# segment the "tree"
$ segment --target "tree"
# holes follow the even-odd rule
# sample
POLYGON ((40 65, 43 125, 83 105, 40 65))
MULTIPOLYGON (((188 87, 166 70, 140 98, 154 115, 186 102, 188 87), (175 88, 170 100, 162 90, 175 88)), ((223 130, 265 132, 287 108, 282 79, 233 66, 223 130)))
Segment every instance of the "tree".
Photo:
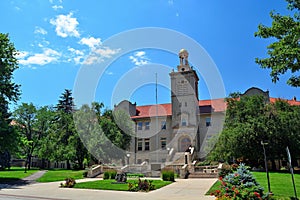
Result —
POLYGON ((13 128, 10 124, 12 123, 11 118, 11 114, 8 109, 9 103, 16 103, 19 98, 20 94, 20 85, 15 84, 13 81, 13 73, 18 67, 17 58, 16 60, 17 51, 14 46, 9 39, 8 34, 4 34, 0 33, 0 93, 0 155, 8 151, 13 152, 16 148, 18 140, 17 135, 13 128))
POLYGON ((21 142, 20 147, 21 145, 21 154, 25 156, 26 160, 25 168, 28 164, 28 169, 30 169, 31 165, 32 154, 37 146, 41 136, 40 132, 36 130, 34 130, 34 125, 36 122, 36 112, 37 112, 36 108, 32 103, 28 104, 26 103, 22 103, 14 112, 14 116, 15 120, 17 123, 16 128, 17 126, 20 134, 21 142))
POLYGON ((227 107, 224 128, 215 147, 209 156, 213 160, 217 160, 234 161, 235 159, 239 159, 252 165, 253 166, 259 166, 263 160, 261 141, 269 143, 266 146, 268 157, 272 162, 275 169, 275 159, 283 159, 286 155, 285 151, 286 145, 293 149, 291 154, 296 157, 297 153, 300 149, 299 145, 300 139, 300 131, 298 127, 300 126, 300 106, 292 106, 283 100, 279 100, 274 103, 268 103, 263 96, 245 96, 238 98, 227 98, 227 107))
POLYGON ((15 127, 17 128, 19 134, 20 140, 20 144, 19 144, 21 155, 26 158, 26 164, 28 164, 28 170, 31 166, 31 159, 34 153, 38 155, 41 149, 42 143, 49 132, 49 128, 54 119, 54 112, 50 107, 46 106, 40 108, 36 108, 32 103, 23 103, 17 107, 13 114, 16 123, 15 127))
POLYGON ((77 167, 81 169, 83 168, 83 163, 84 159, 87 155, 87 151, 80 138, 76 130, 73 118, 73 115, 75 111, 75 107, 73 99, 71 90, 66 90, 61 96, 56 107, 57 109, 57 119, 55 127, 56 131, 54 131, 52 135, 55 142, 56 140, 56 152, 55 154, 60 161, 65 160, 67 161, 67 169, 71 169, 70 161, 77 163, 77 167))
POLYGON ((283 16, 277 13, 271 12, 270 15, 273 20, 272 26, 268 27, 261 24, 258 26, 258 30, 255 34, 256 37, 267 38, 275 38, 276 41, 271 44, 267 47, 269 58, 256 58, 256 62, 263 68, 272 69, 270 74, 272 81, 276 83, 279 79, 279 76, 291 71, 292 76, 288 79, 287 84, 296 87, 300 87, 300 77, 299 73, 300 69, 300 10, 300 4, 299 0, 286 0, 288 3, 288 9, 293 12, 294 16, 283 16))
POLYGON ((102 114, 101 109, 104 105, 101 103, 93 102, 90 108, 88 105, 83 105, 74 115, 74 120, 76 125, 76 129, 84 143, 92 155, 99 161, 108 163, 114 160, 119 160, 121 159, 124 164, 125 161, 125 151, 128 150, 133 132, 133 123, 128 115, 122 110, 114 111, 106 109, 102 114))

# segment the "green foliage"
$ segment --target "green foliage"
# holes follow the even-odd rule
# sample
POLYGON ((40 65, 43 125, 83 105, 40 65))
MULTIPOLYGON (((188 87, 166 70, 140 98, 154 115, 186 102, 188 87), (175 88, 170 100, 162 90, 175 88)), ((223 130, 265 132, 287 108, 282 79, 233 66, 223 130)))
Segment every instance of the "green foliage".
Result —
POLYGON ((146 179, 144 180, 138 179, 138 182, 130 183, 128 183, 128 190, 131 191, 138 192, 136 191, 148 192, 155 189, 155 185, 152 184, 153 181, 151 180, 146 180, 146 179))
POLYGON ((56 119, 52 126, 52 130, 48 137, 48 141, 51 141, 50 147, 49 149, 52 155, 51 160, 58 161, 62 161, 67 160, 67 169, 71 169, 71 162, 75 163, 73 166, 78 169, 84 169, 84 159, 88 157, 88 152, 81 139, 75 127, 73 117, 75 105, 74 104, 71 90, 66 89, 60 98, 56 107, 56 119))
POLYGON ((263 199, 267 199, 269 195, 264 195, 263 193, 263 189, 257 182, 251 173, 244 164, 240 164, 236 171, 233 172, 228 174, 224 178, 220 177, 219 181, 221 182, 220 187, 221 188, 211 193, 211 195, 213 195, 219 199, 256 199, 258 200, 263 199))
MULTIPOLYGON (((19 150, 18 152, 20 157, 26 158, 26 162, 31 163, 30 161, 33 154, 39 154, 39 150, 41 150, 43 140, 49 132, 49 127, 54 119, 54 114, 53 110, 49 107, 45 106, 40 108, 38 108, 31 103, 23 103, 17 107, 13 113, 14 119, 16 123, 15 128, 18 132, 20 137, 19 150)), ((30 164, 28 167, 30 168, 30 164)))
POLYGON ((20 85, 15 84, 13 80, 13 75, 14 71, 18 68, 18 63, 16 57, 18 53, 13 44, 10 40, 8 34, 4 34, 0 33, 0 93, 0 154, 4 153, 5 151, 9 151, 11 154, 17 150, 18 136, 14 129, 10 124, 12 122, 11 115, 8 108, 10 103, 16 103, 20 96, 20 85))
POLYGON ((115 179, 117 172, 116 170, 109 170, 105 172, 104 171, 103 178, 104 179, 115 179))
POLYGON ((92 153, 94 157, 104 163, 110 163, 114 159, 118 159, 124 161, 125 154, 123 150, 127 150, 129 147, 131 139, 131 135, 134 133, 131 119, 122 111, 118 111, 114 113, 110 110, 105 110, 102 114, 101 111, 103 104, 94 102, 91 106, 87 105, 83 105, 79 110, 74 113, 74 118, 76 129, 88 150, 92 153))
POLYGON ((285 148, 287 146, 289 147, 293 158, 300 150, 300 129, 296 128, 300 126, 300 106, 292 106, 282 100, 278 100, 273 103, 266 103, 266 99, 262 96, 244 96, 239 99, 235 98, 227 98, 227 108, 224 128, 214 148, 209 156, 209 160, 223 160, 229 162, 234 158, 255 167, 263 166, 263 153, 261 141, 267 141, 266 151, 270 160, 279 159, 284 159, 286 155, 285 148))
POLYGON ((221 170, 219 172, 219 177, 222 177, 223 178, 229 174, 234 172, 234 170, 235 172, 238 166, 237 164, 233 164, 231 165, 227 164, 223 164, 221 170))
POLYGON ((103 178, 104 180, 109 179, 110 179, 110 174, 107 170, 105 173, 104 171, 103 178))
POLYGON ((8 168, 10 168, 10 164, 11 156, 8 150, 7 150, 2 153, 0 153, 0 170, 2 170, 6 168, 10 169, 8 168))
POLYGON ((72 188, 74 187, 76 183, 75 179, 71 178, 66 178, 65 181, 64 185, 63 183, 61 183, 61 187, 72 188))
POLYGON ((256 62, 263 68, 271 69, 270 75, 273 82, 277 82, 279 80, 279 76, 288 72, 291 72, 292 76, 288 79, 287 84, 296 87, 300 87, 300 78, 299 74, 300 68, 300 14, 300 2, 297 0, 286 0, 288 3, 288 8, 294 16, 284 16, 277 13, 271 12, 270 15, 273 21, 272 26, 268 27, 261 24, 258 26, 258 30, 255 34, 255 36, 263 38, 274 38, 275 42, 271 43, 267 48, 268 58, 256 58, 256 62))
POLYGON ((163 181, 170 181, 174 182, 175 180, 175 175, 173 170, 164 170, 161 172, 163 181))
POLYGON ((144 177, 144 174, 134 173, 128 173, 126 174, 128 178, 140 178, 144 177))

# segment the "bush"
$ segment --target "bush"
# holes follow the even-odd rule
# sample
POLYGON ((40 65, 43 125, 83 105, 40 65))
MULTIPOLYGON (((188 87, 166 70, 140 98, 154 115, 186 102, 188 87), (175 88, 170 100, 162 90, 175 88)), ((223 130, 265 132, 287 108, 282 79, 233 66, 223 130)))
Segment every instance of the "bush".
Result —
POLYGON ((75 184, 76 184, 75 179, 71 178, 66 178, 65 181, 64 185, 63 183, 61 183, 61 187, 72 188, 73 188, 75 184))
POLYGON ((153 185, 151 180, 149 180, 149 181, 145 179, 146 180, 143 180, 139 179, 138 182, 130 183, 128 185, 128 190, 131 191, 136 191, 134 192, 140 191, 147 192, 155 189, 155 185, 153 185))
POLYGON ((268 198, 268 195, 264 195, 263 193, 263 189, 257 182, 251 173, 244 164, 240 164, 236 171, 235 172, 232 168, 230 169, 234 171, 228 174, 224 177, 220 176, 219 181, 221 182, 220 189, 219 189, 210 194, 213 195, 219 199, 251 199, 255 200, 266 199, 268 198))
POLYGON ((219 172, 219 177, 222 177, 223 178, 230 173, 232 173, 237 170, 237 169, 239 165, 235 164, 229 165, 230 164, 225 164, 225 162, 222 166, 222 168, 219 172))
POLYGON ((105 173, 104 171, 103 178, 105 180, 110 178, 110 174, 107 170, 105 173))
POLYGON ((170 181, 174 182, 175 180, 175 175, 173 170, 165 170, 163 171, 162 172, 162 177, 163 181, 170 181))
POLYGON ((144 174, 134 173, 129 173, 128 172, 127 177, 136 178, 136 177, 140 178, 144 177, 144 174))
POLYGON ((117 172, 116 170, 109 170, 105 172, 104 171, 103 179, 115 179, 117 172))

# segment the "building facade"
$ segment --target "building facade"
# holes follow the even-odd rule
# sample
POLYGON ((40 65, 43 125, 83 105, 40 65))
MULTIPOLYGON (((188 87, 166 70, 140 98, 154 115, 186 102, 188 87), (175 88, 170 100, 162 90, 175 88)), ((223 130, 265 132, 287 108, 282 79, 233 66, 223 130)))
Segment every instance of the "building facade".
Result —
POLYGON ((163 104, 142 106, 138 106, 126 100, 119 103, 115 109, 122 109, 129 113, 130 117, 135 123, 135 128, 136 136, 132 138, 130 149, 128 155, 128 161, 132 164, 140 164, 144 162, 150 164, 155 165, 159 168, 163 165, 170 164, 184 157, 185 152, 189 151, 192 155, 192 159, 205 157, 206 153, 205 146, 207 140, 212 136, 219 133, 222 129, 225 115, 225 104, 224 99, 206 100, 199 100, 198 95, 198 86, 199 78, 195 70, 193 70, 188 61, 188 52, 182 48, 179 53, 179 64, 177 67, 177 71, 173 71, 169 74, 171 83, 171 103, 167 104, 163 104))
MULTIPOLYGON (((115 109, 121 109, 128 112, 135 125, 135 137, 132 137, 130 148, 128 152, 128 162, 131 164, 141 164, 143 163, 150 164, 152 169, 161 169, 167 165, 182 165, 190 163, 194 160, 203 159, 209 153, 211 144, 208 142, 210 138, 221 133, 225 119, 226 103, 224 98, 208 100, 199 100, 198 95, 198 83, 199 79, 195 70, 193 70, 188 61, 188 52, 182 48, 179 53, 179 64, 177 67, 177 71, 173 71, 169 74, 171 83, 171 103, 154 105, 138 106, 126 100, 119 103, 115 109), (189 156, 187 157, 187 151, 189 156)), ((269 91, 264 91, 258 88, 252 87, 240 96, 261 95, 265 97, 266 103, 275 102, 279 98, 269 98, 269 91)), ((291 105, 300 105, 300 102, 295 98, 286 101, 291 105)))

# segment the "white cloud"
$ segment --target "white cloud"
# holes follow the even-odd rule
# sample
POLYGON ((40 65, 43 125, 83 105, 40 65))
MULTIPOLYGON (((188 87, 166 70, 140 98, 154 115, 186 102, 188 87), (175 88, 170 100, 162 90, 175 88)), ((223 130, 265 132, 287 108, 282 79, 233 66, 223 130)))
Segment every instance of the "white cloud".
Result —
POLYGON ((133 64, 134 63, 137 66, 144 65, 149 63, 150 59, 146 57, 146 53, 143 51, 137 51, 139 52, 135 52, 134 55, 129 56, 129 58, 133 64))
POLYGON ((73 36, 74 37, 80 37, 80 35, 77 29, 77 25, 80 23, 77 20, 77 18, 72 17, 73 13, 71 12, 67 15, 60 15, 56 16, 56 19, 51 18, 50 23, 55 26, 56 26, 55 30, 58 36, 60 36, 64 38, 69 36, 69 37, 73 36))
POLYGON ((62 9, 63 9, 63 6, 59 5, 55 5, 51 7, 55 10, 62 9))
POLYGON ((80 50, 75 49, 71 47, 69 47, 68 50, 73 53, 77 55, 84 55, 84 52, 80 50))
POLYGON ((68 60, 68 62, 70 62, 74 61, 76 65, 78 64, 82 64, 82 63, 84 59, 84 52, 80 50, 72 48, 73 47, 69 47, 68 50, 69 52, 70 50, 71 54, 69 57, 71 57, 68 60))
POLYGON ((121 50, 119 49, 112 49, 108 47, 103 47, 96 49, 92 50, 90 54, 87 58, 83 63, 89 65, 96 63, 103 62, 105 58, 109 58, 114 55, 118 53, 121 50))
POLYGON ((119 49, 111 49, 107 47, 101 47, 103 48, 98 49, 97 48, 94 52, 98 55, 105 58, 109 58, 113 55, 119 52, 121 50, 119 49))
POLYGON ((25 51, 22 51, 18 52, 18 54, 16 56, 17 59, 22 59, 29 55, 29 52, 25 51))
POLYGON ((22 52, 19 56, 19 64, 24 65, 43 65, 51 63, 56 62, 58 61, 61 55, 61 53, 49 48, 44 48, 42 53, 30 54, 27 52, 22 52))
POLYGON ((101 45, 102 43, 100 38, 88 37, 90 38, 82 38, 79 42, 79 44, 83 44, 86 45, 92 49, 96 48, 96 47, 101 45))
POLYGON ((39 34, 46 35, 47 33, 48 32, 44 29, 38 26, 36 26, 35 29, 34 33, 37 34, 39 34))

